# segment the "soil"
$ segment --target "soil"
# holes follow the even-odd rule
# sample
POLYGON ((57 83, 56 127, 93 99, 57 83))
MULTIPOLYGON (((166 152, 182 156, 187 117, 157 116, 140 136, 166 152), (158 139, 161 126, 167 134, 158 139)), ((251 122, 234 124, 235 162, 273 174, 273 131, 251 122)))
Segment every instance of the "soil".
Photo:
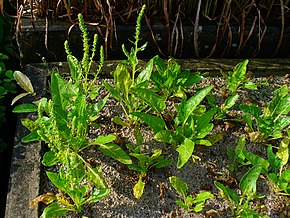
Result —
MULTIPOLYGON (((168 167, 160 169, 153 169, 148 173, 144 193, 140 200, 135 199, 132 192, 132 188, 137 181, 138 174, 130 170, 124 165, 105 155, 95 147, 91 147, 86 150, 83 155, 87 159, 93 160, 94 164, 101 166, 107 183, 111 192, 106 198, 95 204, 90 205, 84 209, 84 215, 91 218, 102 217, 143 217, 171 217, 232 217, 231 211, 228 203, 221 199, 215 186, 213 181, 218 181, 239 192, 238 183, 245 172, 247 172, 248 167, 240 167, 234 172, 230 172, 228 167, 231 163, 228 153, 228 149, 234 149, 236 143, 240 136, 246 135, 244 123, 229 121, 216 122, 215 127, 212 133, 222 133, 223 139, 210 147, 198 146, 195 148, 194 155, 198 156, 200 160, 194 163, 190 160, 187 164, 180 169, 176 168, 177 158, 177 152, 169 145, 153 141, 154 134, 147 126, 143 125, 142 132, 145 141, 143 148, 143 152, 150 152, 150 150, 161 148, 165 157, 173 159, 173 163, 168 167), (205 207, 201 213, 186 212, 174 202, 182 197, 170 185, 168 177, 173 175, 177 176, 188 184, 190 193, 195 195, 204 190, 212 192, 215 197, 206 201, 205 207)), ((254 202, 252 207, 261 208, 256 211, 271 217, 290 217, 289 196, 276 194, 270 187, 267 180, 262 176, 258 179, 257 194, 265 195, 265 197, 254 202)), ((90 130, 91 136, 93 138, 99 135, 105 135, 113 133, 119 136, 119 143, 122 147, 125 143, 135 144, 135 140, 132 131, 129 127, 122 127, 117 125, 112 122, 112 118, 117 115, 122 117, 124 115, 120 106, 114 99, 110 98, 105 108, 101 114, 99 121, 100 128, 90 130)), ((239 101, 236 105, 246 102, 252 102, 262 107, 272 99, 275 90, 284 84, 290 85, 288 74, 283 76, 261 77, 252 78, 252 81, 259 85, 258 90, 252 91, 242 89, 238 91, 240 96, 239 101)), ((202 82, 192 88, 188 94, 190 96, 201 88, 212 84, 215 87, 213 93, 221 103, 225 94, 225 82, 223 78, 217 77, 204 77, 202 82)), ((248 142, 247 149, 262 157, 266 156, 266 146, 261 144, 255 144, 248 142)), ((49 181, 45 180, 42 193, 52 192, 56 191, 49 181)), ((236 117, 242 114, 237 105, 228 114, 229 117, 236 117)), ((67 217, 81 217, 81 214, 71 214, 67 217)), ((169 108, 172 103, 168 102, 169 108)))

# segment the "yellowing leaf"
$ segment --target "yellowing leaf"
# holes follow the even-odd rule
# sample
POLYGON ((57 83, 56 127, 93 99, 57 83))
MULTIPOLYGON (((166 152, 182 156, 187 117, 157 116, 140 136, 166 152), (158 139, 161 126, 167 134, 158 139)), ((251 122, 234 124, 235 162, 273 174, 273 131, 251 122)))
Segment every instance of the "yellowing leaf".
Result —
POLYGON ((140 177, 138 181, 133 188, 133 193, 135 198, 139 200, 141 197, 142 197, 145 185, 145 182, 142 181, 142 177, 141 179, 140 177))
POLYGON ((20 87, 30 94, 34 95, 35 94, 34 91, 33 87, 30 80, 26 75, 19 71, 15 71, 13 75, 13 76, 18 84, 19 84, 20 87))
POLYGON ((282 165, 281 167, 287 164, 289 157, 289 149, 288 147, 290 142, 289 138, 285 137, 281 142, 277 153, 276 152, 276 156, 280 158, 282 161, 282 165))

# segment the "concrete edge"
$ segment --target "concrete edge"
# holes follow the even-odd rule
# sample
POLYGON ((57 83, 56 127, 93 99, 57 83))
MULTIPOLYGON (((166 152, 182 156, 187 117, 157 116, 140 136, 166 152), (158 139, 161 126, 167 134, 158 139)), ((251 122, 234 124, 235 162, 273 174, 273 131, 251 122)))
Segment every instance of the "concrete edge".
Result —
MULTIPOLYGON (((17 119, 16 134, 14 140, 14 145, 11 166, 6 205, 5 218, 35 218, 39 217, 39 211, 38 206, 31 208, 29 207, 32 200, 36 198, 39 195, 40 191, 41 153, 42 147, 40 142, 34 143, 22 143, 21 139, 30 132, 21 124, 21 119, 26 118, 34 118, 36 114, 19 114, 17 119)), ((44 70, 32 71, 27 67, 25 71, 31 80, 34 86, 34 88, 37 94, 36 98, 43 96, 45 92, 47 74, 44 70)), ((25 102, 31 102, 35 100, 35 98, 30 97, 25 99, 25 102)))

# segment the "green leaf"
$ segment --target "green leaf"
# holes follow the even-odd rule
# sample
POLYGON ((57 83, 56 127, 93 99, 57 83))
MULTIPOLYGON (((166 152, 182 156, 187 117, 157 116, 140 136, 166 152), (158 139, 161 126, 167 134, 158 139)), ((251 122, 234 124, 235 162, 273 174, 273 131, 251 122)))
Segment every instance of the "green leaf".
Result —
POLYGON ((240 202, 241 197, 234 191, 231 189, 218 182, 214 182, 215 185, 219 191, 221 198, 225 199, 231 202, 234 202, 235 205, 238 205, 240 202))
POLYGON ((133 83, 131 82, 133 82, 131 78, 130 74, 127 69, 125 65, 121 64, 119 64, 116 68, 114 72, 114 83, 115 87, 118 91, 122 93, 126 96, 128 96, 129 90, 133 83))
POLYGON ((261 166, 264 171, 267 172, 268 172, 269 164, 270 163, 266 160, 256 155, 255 155, 252 153, 245 150, 243 150, 243 153, 245 156, 249 161, 252 165, 257 166, 261 166))
POLYGON ((140 84, 146 81, 149 81, 150 79, 153 68, 153 59, 151 59, 140 73, 136 79, 136 85, 140 84))
POLYGON ((103 84, 105 87, 110 93, 117 101, 121 101, 122 99, 122 98, 119 91, 115 89, 106 81, 104 81, 103 84))
POLYGON ((269 145, 267 150, 267 154, 269 163, 275 174, 275 175, 277 174, 279 169, 282 164, 282 160, 274 154, 273 150, 271 145, 269 145))
POLYGON ((156 133, 164 129, 166 124, 165 123, 163 119, 153 115, 147 113, 139 112, 132 112, 131 114, 139 118, 151 127, 154 132, 155 133, 156 133))
POLYGON ((256 183, 262 170, 262 166, 253 166, 242 178, 239 184, 239 186, 242 191, 243 195, 249 196, 254 196, 256 192, 256 183))
POLYGON ((38 108, 35 104, 22 104, 18 105, 14 108, 12 112, 17 113, 26 113, 35 112, 39 109, 38 108))
POLYGON ((175 176, 170 176, 172 177, 169 177, 170 184, 173 186, 176 191, 184 197, 186 196, 186 193, 188 189, 188 185, 179 178, 175 176))
POLYGON ((280 131, 284 129, 289 126, 290 126, 290 116, 286 116, 288 117, 281 117, 277 120, 276 125, 276 130, 280 131))
POLYGON ((249 61, 248 60, 244 60, 244 61, 236 65, 233 71, 234 72, 229 72, 229 77, 227 81, 227 83, 231 92, 235 92, 243 81, 246 79, 247 71, 247 65, 249 61))
POLYGON ((180 120, 181 123, 183 123, 183 126, 187 121, 187 120, 192 113, 206 96, 213 88, 213 86, 209 86, 205 88, 204 88, 196 93, 196 94, 187 101, 185 103, 181 104, 178 112, 178 116, 180 120))
POLYGON ((162 112, 166 107, 165 101, 163 97, 159 95, 148 89, 140 88, 132 88, 132 92, 147 104, 155 111, 160 114, 162 113, 162 112))
POLYGON ((58 173, 50 172, 47 171, 46 173, 50 181, 59 189, 65 192, 67 192, 68 185, 68 181, 60 176, 62 174, 58 173))
POLYGON ((240 109, 246 113, 247 113, 255 117, 256 118, 260 117, 261 113, 262 115, 262 110, 258 107, 254 105, 250 105, 242 104, 238 107, 240 107, 240 109))
POLYGON ((276 154, 276 156, 282 160, 281 167, 287 164, 289 159, 289 149, 290 139, 287 137, 285 137, 280 143, 278 151, 276 154))
POLYGON ((157 133, 154 137, 155 140, 161 142, 166 142, 164 143, 172 144, 174 142, 173 133, 169 130, 161 130, 161 131, 157 133))
POLYGON ((118 125, 130 127, 130 124, 127 123, 121 120, 122 119, 118 116, 116 116, 113 118, 113 122, 118 125))
POLYGON ((39 217, 42 218, 47 218, 58 217, 67 216, 67 210, 66 208, 61 206, 57 203, 55 203, 57 202, 53 203, 46 207, 43 212, 41 216, 39 217))
POLYGON ((27 143, 35 141, 40 141, 41 139, 37 132, 35 131, 30 132, 28 135, 27 135, 23 137, 21 141, 24 143, 27 143))
POLYGON ((98 202, 107 196, 110 192, 110 190, 108 189, 104 189, 98 190, 100 189, 96 189, 92 191, 87 202, 91 203, 95 203, 98 202))
POLYGON ((112 142, 116 139, 116 136, 112 134, 110 134, 106 136, 98 136, 97 139, 90 143, 90 145, 102 145, 112 142))
POLYGON ((212 198, 214 198, 214 195, 212 193, 205 191, 200 193, 199 193, 194 200, 193 203, 197 204, 196 205, 194 208, 194 211, 197 212, 201 212, 206 200, 212 198))
POLYGON ((234 106, 239 97, 240 96, 236 93, 233 94, 233 95, 227 98, 223 106, 223 110, 227 110, 234 106))
POLYGON ((178 157, 177 168, 181 168, 184 164, 188 162, 189 158, 192 156, 194 149, 194 147, 195 143, 189 139, 186 138, 182 144, 180 145, 179 146, 176 150, 179 154, 178 157))
POLYGON ((142 181, 142 177, 140 177, 138 181, 133 188, 133 193, 135 198, 139 200, 142 196, 144 191, 145 184, 146 183, 142 181))
POLYGON ((131 159, 128 155, 122 148, 115 144, 100 144, 99 150, 100 150, 107 155, 124 164, 132 164, 132 160, 131 159))
POLYGON ((257 85, 255 83, 251 82, 245 82, 244 86, 246 89, 253 90, 257 90, 257 85))
POLYGON ((49 151, 45 153, 43 157, 42 164, 47 167, 49 167, 54 165, 59 162, 59 161, 58 157, 56 153, 52 151, 49 151))
POLYGON ((87 179, 94 184, 97 188, 101 190, 106 189, 108 189, 108 187, 103 176, 102 172, 102 168, 100 167, 93 168, 87 163, 85 163, 87 171, 87 179))
POLYGON ((26 75, 19 71, 15 71, 13 74, 13 76, 20 87, 30 94, 34 95, 35 94, 34 91, 33 87, 30 80, 26 75))
POLYGON ((200 137, 197 138, 202 138, 206 136, 212 129, 212 124, 210 124, 210 122, 213 118, 213 117, 216 113, 219 110, 216 108, 212 108, 204 114, 199 117, 196 122, 196 132, 200 137))

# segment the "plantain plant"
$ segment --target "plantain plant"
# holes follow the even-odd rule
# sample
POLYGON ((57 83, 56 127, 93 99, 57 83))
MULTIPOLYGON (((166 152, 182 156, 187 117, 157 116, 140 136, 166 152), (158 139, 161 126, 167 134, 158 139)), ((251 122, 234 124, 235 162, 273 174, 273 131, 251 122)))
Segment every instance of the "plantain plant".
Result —
MULTIPOLYGON (((58 163, 62 163, 57 172, 47 172, 47 176, 61 192, 55 195, 45 194, 38 197, 33 203, 34 205, 41 201, 50 205, 45 208, 41 217, 50 217, 67 215, 67 211, 82 212, 84 206, 88 204, 97 202, 106 196, 109 192, 100 167, 94 168, 79 155, 80 152, 89 146, 98 145, 104 153, 108 152, 113 149, 118 149, 119 147, 111 142, 115 139, 112 135, 100 136, 93 142, 88 142, 88 133, 89 125, 98 118, 98 114, 105 104, 109 96, 107 96, 97 103, 93 102, 98 95, 99 88, 95 83, 103 65, 104 60, 103 49, 100 49, 100 63, 97 72, 91 73, 90 70, 97 47, 97 35, 95 35, 92 49, 90 49, 87 31, 81 14, 79 16, 80 28, 83 34, 84 50, 83 60, 80 62, 71 54, 67 40, 65 46, 68 62, 70 69, 70 80, 65 79, 55 70, 52 71, 50 89, 51 99, 43 98, 30 104, 24 104, 16 106, 13 111, 17 113, 32 112, 38 112, 38 118, 35 120, 24 119, 21 123, 30 130, 30 133, 22 139, 23 142, 38 141, 43 141, 48 145, 49 151, 45 153, 42 162, 44 166, 52 166, 58 163), (88 78, 92 73, 93 79, 88 78)), ((21 86, 28 92, 23 94, 34 94, 33 88, 27 78, 21 74, 18 73, 14 76, 25 85, 21 86)), ((16 98, 17 101, 22 96, 16 98)))
POLYGON ((195 196, 194 196, 190 194, 189 195, 187 194, 188 190, 188 186, 187 183, 186 183, 179 178, 175 176, 171 176, 170 178, 169 176, 169 180, 174 189, 182 196, 182 199, 176 200, 176 203, 183 208, 188 212, 193 212, 191 211, 197 212, 201 212, 203 209, 203 207, 207 199, 213 198, 214 196, 213 194, 207 191, 200 192, 200 193, 195 196))
POLYGON ((118 124, 133 126, 138 124, 138 118, 132 114, 135 112, 139 112, 146 111, 149 107, 159 114, 166 108, 165 99, 149 89, 148 87, 153 68, 154 58, 149 61, 143 68, 138 65, 139 61, 137 55, 139 51, 143 51, 146 47, 147 43, 140 47, 138 44, 140 39, 141 27, 141 20, 144 14, 145 10, 145 4, 141 10, 138 16, 135 34, 135 40, 136 41, 132 42, 133 46, 130 51, 131 52, 127 51, 124 45, 122 47, 123 51, 127 58, 127 60, 117 65, 116 69, 113 72, 114 84, 110 85, 109 83, 105 81, 104 85, 111 94, 121 105, 125 114, 125 118, 122 123, 120 117, 115 117, 114 121, 118 124))
POLYGON ((283 131, 289 129, 290 123, 290 118, 289 114, 290 108, 290 99, 289 88, 285 85, 275 91, 275 95, 273 98, 263 110, 256 106, 252 104, 241 104, 240 106, 241 110, 245 112, 243 119, 247 125, 245 129, 247 132, 251 140, 258 143, 267 141, 267 140, 283 138, 283 131))

